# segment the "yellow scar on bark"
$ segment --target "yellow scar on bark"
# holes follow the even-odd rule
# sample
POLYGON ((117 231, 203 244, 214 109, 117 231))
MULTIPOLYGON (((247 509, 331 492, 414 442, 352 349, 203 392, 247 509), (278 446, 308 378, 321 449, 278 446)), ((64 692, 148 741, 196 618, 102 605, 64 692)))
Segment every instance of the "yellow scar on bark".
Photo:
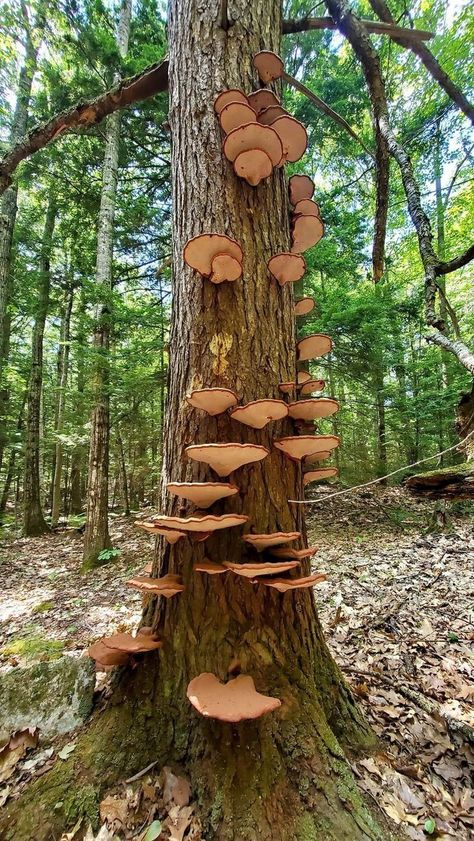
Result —
POLYGON ((220 375, 224 374, 229 366, 227 356, 233 344, 233 338, 231 334, 224 333, 220 333, 214 335, 210 341, 209 346, 211 352, 215 358, 212 364, 213 374, 220 375))

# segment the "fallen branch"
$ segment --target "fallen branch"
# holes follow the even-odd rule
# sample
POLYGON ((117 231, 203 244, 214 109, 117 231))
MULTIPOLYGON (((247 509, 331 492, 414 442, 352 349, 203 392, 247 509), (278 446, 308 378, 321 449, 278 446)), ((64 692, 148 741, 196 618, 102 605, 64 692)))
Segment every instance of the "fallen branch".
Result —
MULTIPOLYGON (((370 34, 386 35, 393 38, 402 37, 408 41, 415 43, 422 41, 429 40, 434 37, 434 33, 428 31, 398 27, 395 23, 384 23, 384 22, 361 19, 361 22, 370 34)), ((337 25, 331 17, 307 17, 299 19, 292 19, 284 20, 282 26, 282 34, 292 34, 304 31, 312 30, 337 29, 337 25)))
POLYGON ((466 251, 449 261, 439 263, 436 267, 436 275, 446 275, 466 265, 474 259, 474 244, 467 248, 466 251))
POLYGON ((110 114, 135 102, 144 100, 168 89, 168 61, 166 60, 158 64, 154 64, 135 76, 124 80, 95 99, 78 103, 68 110, 56 115, 46 123, 33 129, 4 156, 0 163, 0 195, 7 189, 11 182, 13 174, 18 164, 61 136, 74 129, 91 127, 99 123, 110 114))

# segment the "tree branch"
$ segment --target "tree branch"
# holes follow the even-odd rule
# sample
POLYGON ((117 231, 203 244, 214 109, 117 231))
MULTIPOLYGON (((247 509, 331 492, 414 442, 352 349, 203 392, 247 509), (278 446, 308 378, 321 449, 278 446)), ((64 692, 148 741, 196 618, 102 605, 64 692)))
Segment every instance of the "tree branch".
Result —
MULTIPOLYGON (((429 40, 435 35, 432 32, 414 29, 409 29, 398 27, 395 22, 391 23, 361 19, 361 22, 369 33, 373 34, 386 35, 393 38, 402 37, 411 43, 417 43, 425 40, 429 40)), ((282 34, 292 34, 304 31, 329 29, 334 30, 338 28, 332 17, 316 17, 318 18, 304 17, 306 18, 284 20, 282 24, 282 34)))
MULTIPOLYGON (((400 30, 399 34, 392 34, 393 40, 401 46, 411 49, 420 59, 430 74, 445 91, 450 98, 469 119, 474 126, 474 107, 467 99, 463 92, 458 88, 433 55, 427 46, 419 39, 408 39, 404 31, 400 30)), ((385 0, 369 0, 372 10, 387 24, 395 24, 395 21, 385 0)))
POLYGON ((464 343, 458 340, 453 341, 438 330, 425 336, 425 339, 428 343, 435 344, 442 348, 446 351, 452 353, 464 367, 474 375, 474 355, 464 343))
POLYGON ((449 261, 444 262, 437 264, 435 272, 437 276, 448 274, 466 265, 474 259, 474 244, 468 247, 466 251, 449 261))
POLYGON ((80 102, 68 110, 56 115, 46 123, 36 127, 23 138, 0 160, 0 195, 7 189, 18 164, 62 135, 76 128, 88 128, 101 122, 106 116, 135 102, 144 100, 168 89, 168 60, 152 65, 133 77, 123 80, 108 91, 93 100, 80 102))
POLYGON ((458 318, 452 306, 451 305, 443 288, 440 284, 437 284, 437 290, 439 295, 442 300, 449 315, 455 335, 458 340, 462 341, 462 337, 458 318))

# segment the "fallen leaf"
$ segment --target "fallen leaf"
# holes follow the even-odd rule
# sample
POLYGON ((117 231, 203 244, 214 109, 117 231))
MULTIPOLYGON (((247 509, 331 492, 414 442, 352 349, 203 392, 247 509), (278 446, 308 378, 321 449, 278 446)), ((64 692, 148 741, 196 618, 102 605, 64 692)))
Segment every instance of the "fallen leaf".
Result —
POLYGON ((101 801, 99 809, 101 821, 105 821, 110 826, 116 828, 114 824, 118 823, 123 826, 125 826, 128 813, 128 802, 129 801, 112 796, 108 796, 101 801))
POLYGON ((64 760, 68 759, 70 755, 76 748, 76 743, 67 743, 58 753, 58 757, 63 760, 64 760))
POLYGON ((164 780, 162 797, 165 805, 172 802, 179 806, 188 806, 191 796, 191 787, 188 781, 184 777, 180 777, 174 774, 169 767, 165 766, 162 770, 162 774, 164 780))
POLYGON ((161 833, 162 825, 159 820, 154 820, 147 829, 145 835, 143 836, 142 841, 154 841, 158 838, 161 833))

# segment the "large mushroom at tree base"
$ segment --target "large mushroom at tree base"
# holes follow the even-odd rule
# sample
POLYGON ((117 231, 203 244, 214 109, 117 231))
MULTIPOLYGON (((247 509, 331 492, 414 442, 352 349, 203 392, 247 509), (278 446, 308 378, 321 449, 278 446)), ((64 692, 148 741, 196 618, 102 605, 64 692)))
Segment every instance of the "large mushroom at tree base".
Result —
POLYGON ((290 436, 280 439, 274 440, 273 444, 275 448, 280 450, 289 458, 295 461, 300 461, 306 457, 311 456, 320 455, 335 448, 339 445, 339 437, 330 435, 302 435, 300 436, 290 436))
POLYGON ((170 573, 160 578, 153 578, 145 576, 138 576, 127 581, 126 585, 140 591, 145 594, 154 595, 160 595, 169 598, 184 591, 184 587, 181 576, 170 573))
POLYGON ((183 256, 185 263, 203 276, 217 284, 227 281, 236 281, 242 274, 242 267, 243 253, 239 244, 233 239, 225 235, 214 233, 206 233, 191 238, 184 247, 183 256))
POLYGON ((221 683, 213 673, 203 673, 191 680, 187 688, 187 697, 198 712, 205 717, 217 719, 224 722, 235 723, 248 719, 256 719, 276 709, 282 705, 280 700, 257 692, 252 677, 245 675, 240 675, 225 684, 221 683))
POLYGON ((201 409, 212 416, 222 413, 238 403, 238 397, 234 392, 229 389, 216 387, 217 388, 205 388, 193 390, 186 400, 191 407, 201 409))
POLYGON ((247 464, 262 460, 269 454, 269 450, 261 445, 236 443, 230 442, 228 443, 218 443, 190 445, 185 450, 188 457, 196 461, 207 463, 221 478, 227 476, 235 470, 247 464))
POLYGON ((229 483, 211 482, 173 482, 167 484, 167 490, 171 493, 179 497, 189 500, 195 504, 201 509, 206 509, 218 500, 238 494, 239 490, 236 486, 229 483))

